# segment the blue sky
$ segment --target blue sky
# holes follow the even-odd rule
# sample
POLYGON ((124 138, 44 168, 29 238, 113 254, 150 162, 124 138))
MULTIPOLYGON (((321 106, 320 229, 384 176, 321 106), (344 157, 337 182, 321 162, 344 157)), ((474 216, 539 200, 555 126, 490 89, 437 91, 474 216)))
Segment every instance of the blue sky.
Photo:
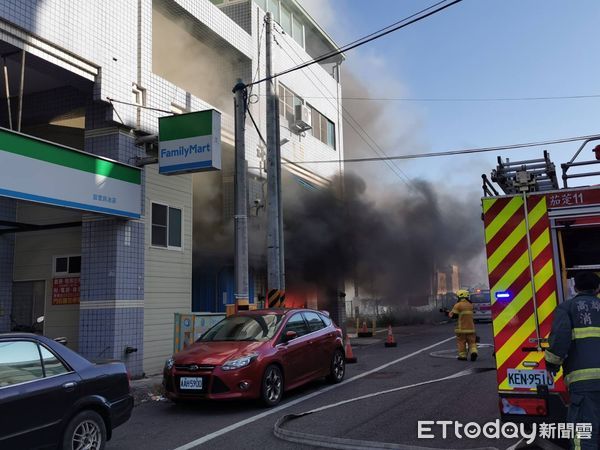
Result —
MULTIPOLYGON (((367 85, 370 97, 450 98, 534 97, 600 94, 600 40, 597 36, 600 16, 600 2, 593 0, 466 0, 438 14, 348 53, 344 67, 367 85)), ((600 133, 600 98, 589 99, 504 102, 380 102, 385 113, 377 130, 372 131, 372 135, 389 155, 526 142, 600 133)), ((436 1, 396 0, 300 0, 305 7, 340 45, 385 26, 430 5, 436 1)), ((542 147, 473 156, 447 157, 398 164, 411 176, 439 181, 451 173, 454 185, 479 190, 482 172, 491 172, 499 155, 513 159, 523 159, 541 155, 542 147)), ((571 157, 579 144, 572 143, 559 146, 546 146, 557 166, 571 157)), ((346 101, 347 107, 360 112, 360 102, 346 101)), ((387 182, 395 182, 391 170, 387 182)))

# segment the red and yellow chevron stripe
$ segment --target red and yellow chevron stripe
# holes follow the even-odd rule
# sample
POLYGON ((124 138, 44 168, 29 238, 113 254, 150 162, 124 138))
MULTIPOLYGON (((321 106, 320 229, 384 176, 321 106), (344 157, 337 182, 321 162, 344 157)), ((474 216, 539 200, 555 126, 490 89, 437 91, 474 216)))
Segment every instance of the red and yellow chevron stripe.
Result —
MULTIPOLYGON (((534 278, 532 286, 527 238, 524 201, 522 196, 483 199, 484 225, 491 299, 498 382, 499 391, 519 390, 508 386, 507 369, 526 369, 525 362, 539 362, 538 370, 543 367, 543 352, 524 351, 523 348, 531 348, 536 346, 535 338, 537 337, 533 297, 533 284, 536 290, 537 312, 540 329, 540 337, 548 338, 552 322, 552 314, 557 304, 556 280, 553 262, 553 255, 546 199, 544 195, 527 196, 527 206, 534 278), (510 292, 510 298, 506 300, 496 300, 496 292, 510 292)), ((560 389, 562 381, 555 386, 560 389)))

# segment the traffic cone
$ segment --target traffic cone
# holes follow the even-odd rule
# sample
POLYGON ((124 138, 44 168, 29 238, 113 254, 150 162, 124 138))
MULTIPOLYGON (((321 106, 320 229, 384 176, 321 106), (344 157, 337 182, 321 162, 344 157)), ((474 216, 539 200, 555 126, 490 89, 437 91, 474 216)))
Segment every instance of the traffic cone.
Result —
POLYGON ((385 347, 396 347, 397 345, 397 343, 394 338, 391 325, 389 325, 388 330, 387 338, 385 343, 385 347))
POLYGON ((353 355, 352 347, 351 346, 350 339, 348 335, 346 335, 345 346, 345 362, 351 364, 351 363, 355 363, 357 362, 357 358, 353 355))
POLYGON ((360 329, 357 334, 359 338, 360 337, 372 337, 373 335, 373 333, 372 332, 368 330, 367 326, 366 321, 363 321, 362 325, 360 329))

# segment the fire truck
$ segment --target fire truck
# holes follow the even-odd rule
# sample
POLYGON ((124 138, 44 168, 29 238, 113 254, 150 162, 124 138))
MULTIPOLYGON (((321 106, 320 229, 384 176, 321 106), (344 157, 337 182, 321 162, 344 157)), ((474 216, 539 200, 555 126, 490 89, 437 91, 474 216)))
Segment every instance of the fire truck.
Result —
POLYGON ((561 371, 554 380, 545 370, 544 351, 547 347, 554 312, 558 304, 574 296, 573 277, 578 271, 591 270, 600 273, 600 185, 570 187, 569 182, 600 175, 600 171, 585 172, 591 165, 600 164, 600 145, 595 147, 591 158, 579 158, 590 142, 600 138, 596 137, 583 142, 570 162, 562 164, 562 189, 557 178, 556 168, 546 150, 542 159, 515 161, 498 159, 498 165, 489 178, 483 174, 483 191, 482 206, 491 302, 500 414, 503 420, 514 422, 565 422, 568 394, 561 371))

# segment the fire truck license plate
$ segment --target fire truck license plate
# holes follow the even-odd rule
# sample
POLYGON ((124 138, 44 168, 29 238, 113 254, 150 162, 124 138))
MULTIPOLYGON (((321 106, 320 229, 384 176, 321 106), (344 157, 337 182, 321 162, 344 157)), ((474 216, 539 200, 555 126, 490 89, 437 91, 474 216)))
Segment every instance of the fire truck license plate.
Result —
POLYGON ((181 378, 180 379, 180 389, 202 390, 203 384, 203 379, 200 377, 183 377, 181 378))
POLYGON ((554 379, 544 370, 530 370, 508 369, 507 372, 509 386, 515 388, 537 388, 538 385, 545 385, 550 388, 554 388, 554 379))

